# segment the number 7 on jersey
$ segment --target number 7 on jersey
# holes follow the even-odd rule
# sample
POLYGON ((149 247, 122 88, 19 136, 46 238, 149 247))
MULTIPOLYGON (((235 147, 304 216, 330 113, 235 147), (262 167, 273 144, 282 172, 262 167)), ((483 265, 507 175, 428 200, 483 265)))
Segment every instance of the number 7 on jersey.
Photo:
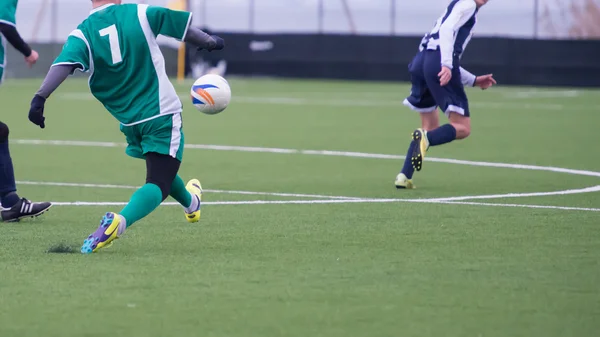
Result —
POLYGON ((113 65, 122 62, 122 56, 119 43, 119 39, 117 30, 115 25, 112 25, 99 31, 99 35, 103 37, 108 35, 112 58, 113 65))

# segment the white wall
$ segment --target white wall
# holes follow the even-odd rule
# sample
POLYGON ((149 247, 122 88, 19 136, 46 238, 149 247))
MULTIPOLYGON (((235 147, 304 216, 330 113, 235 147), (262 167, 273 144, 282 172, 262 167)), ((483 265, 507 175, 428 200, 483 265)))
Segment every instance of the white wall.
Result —
MULTIPOLYGON (((390 13, 392 0, 346 0, 357 31, 362 34, 389 34, 393 31, 397 34, 423 34, 430 29, 435 21, 448 4, 449 0, 396 0, 395 18, 390 13)), ((255 8, 255 16, 254 31, 267 33, 278 32, 318 32, 319 0, 254 0, 255 8)), ((482 11, 477 29, 481 34, 491 35, 532 37, 534 32, 534 0, 492 0, 482 11)), ((251 0, 205 0, 206 11, 204 15, 207 24, 220 30, 248 31, 250 22, 248 9, 251 0)), ((351 33, 350 24, 343 5, 343 0, 323 0, 323 31, 330 33, 351 33)), ((202 6, 196 6, 199 12, 202 6)))
MULTIPOLYGON (((449 0, 346 0, 352 20, 347 15, 342 0, 190 0, 195 17, 194 24, 199 25, 205 24, 214 30, 234 32, 245 32, 252 31, 260 33, 299 32, 317 33, 321 27, 323 33, 351 33, 351 21, 359 34, 396 35, 421 35, 430 30, 434 22, 443 11, 449 0), (395 11, 391 12, 392 2, 395 2, 395 11), (253 3, 255 11, 250 11, 253 3)), ((481 11, 475 33, 480 36, 503 36, 532 38, 537 31, 540 38, 569 37, 570 28, 576 20, 565 10, 572 5, 582 6, 586 3, 596 5, 600 10, 600 0, 492 0, 481 11), (536 1, 541 11, 537 17, 544 18, 536 28, 536 1), (548 19, 553 24, 548 26, 548 19)), ((65 37, 88 15, 91 5, 90 0, 20 0, 17 15, 18 27, 26 39, 37 41, 64 41, 65 37)), ((126 2, 143 2, 156 5, 166 5, 167 0, 131 0, 126 2)), ((598 24, 600 29, 600 19, 591 21, 590 25, 598 24)))

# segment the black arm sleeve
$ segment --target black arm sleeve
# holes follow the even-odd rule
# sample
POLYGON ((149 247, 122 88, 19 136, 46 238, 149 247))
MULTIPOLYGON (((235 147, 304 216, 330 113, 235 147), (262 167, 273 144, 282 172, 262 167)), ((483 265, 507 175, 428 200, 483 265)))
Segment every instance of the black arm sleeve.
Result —
POLYGON ((209 49, 214 48, 217 42, 209 35, 198 28, 190 26, 185 37, 184 42, 192 44, 198 47, 209 49))
POLYGON ((26 57, 31 55, 32 51, 30 47, 21 37, 17 30, 14 26, 8 24, 0 23, 0 31, 11 45, 20 52, 26 57))
POLYGON ((48 98, 62 83, 70 74, 72 74, 77 67, 76 65, 62 64, 60 65, 56 65, 51 67, 42 84, 40 88, 36 94, 45 98, 48 98))

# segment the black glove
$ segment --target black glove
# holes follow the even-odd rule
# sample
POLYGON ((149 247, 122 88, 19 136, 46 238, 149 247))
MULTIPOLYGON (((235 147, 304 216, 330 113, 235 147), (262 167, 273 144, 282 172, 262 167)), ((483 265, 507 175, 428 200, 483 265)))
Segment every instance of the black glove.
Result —
POLYGON ((44 110, 44 106, 46 99, 41 96, 36 94, 31 102, 31 106, 29 112, 29 120, 33 123, 41 127, 42 129, 45 128, 45 118, 43 115, 44 110))
POLYGON ((213 50, 221 50, 225 47, 225 43, 223 39, 216 35, 211 35, 211 36, 215 41, 216 43, 214 47, 206 49, 210 52, 213 50))

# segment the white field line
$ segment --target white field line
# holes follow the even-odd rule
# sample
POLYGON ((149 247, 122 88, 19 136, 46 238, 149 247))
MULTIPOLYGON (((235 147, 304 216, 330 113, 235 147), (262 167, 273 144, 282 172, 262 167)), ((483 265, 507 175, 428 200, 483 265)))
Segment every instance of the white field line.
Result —
MULTIPOLYGON (((203 191, 207 193, 224 194, 250 195, 271 196, 305 198, 328 199, 335 199, 346 200, 359 199, 361 200, 365 198, 354 197, 332 196, 325 195, 307 194, 282 193, 266 192, 244 191, 226 190, 203 189, 203 191)), ((123 185, 103 184, 75 183, 51 182, 20 181, 19 181, 16 184, 27 185, 47 186, 68 187, 97 188, 118 189, 138 189, 138 186, 123 185)))
POLYGON ((576 90, 541 90, 531 89, 517 92, 507 93, 504 94, 504 97, 511 98, 523 99, 542 98, 572 98, 579 97, 582 91, 576 90))
POLYGON ((461 196, 455 197, 441 198, 427 199, 430 201, 442 202, 447 201, 480 200, 483 199, 494 199, 515 198, 532 197, 549 196, 564 195, 579 194, 596 192, 600 191, 600 185, 595 186, 581 189, 575 189, 559 191, 549 192, 520 193, 500 194, 491 195, 469 196, 461 196))
POLYGON ((324 195, 308 194, 279 193, 277 192, 262 192, 246 191, 224 190, 216 190, 208 189, 204 192, 212 193, 225 194, 250 195, 274 196, 287 197, 310 198, 322 199, 341 200, 361 200, 365 198, 355 197, 333 196, 324 195))
MULTIPOLYGON (((355 152, 320 150, 304 150, 277 148, 251 147, 239 146, 210 145, 194 144, 186 144, 185 147, 189 149, 195 149, 244 152, 274 153, 279 154, 293 154, 314 155, 344 157, 382 159, 403 160, 406 156, 396 155, 355 152)), ((424 161, 473 166, 518 169, 525 170, 543 171, 585 176, 600 177, 600 172, 543 166, 489 162, 472 161, 442 158, 426 157, 424 161)), ((106 142, 80 141, 54 140, 42 140, 19 139, 10 141, 14 144, 29 145, 79 146, 86 147, 125 147, 124 143, 106 142)))
MULTIPOLYGON (((257 205, 280 204, 337 204, 360 203, 394 203, 398 202, 413 203, 446 204, 504 207, 511 207, 568 210, 590 211, 599 212, 600 208, 588 208, 519 204, 510 204, 488 203, 466 202, 463 200, 480 199, 495 199, 553 195, 564 195, 595 192, 600 191, 600 185, 593 187, 581 189, 551 192, 502 194, 443 198, 419 199, 379 198, 369 198, 315 195, 305 194, 274 193, 264 192, 208 190, 214 193, 241 194, 298 197, 304 197, 308 198, 312 197, 327 198, 326 200, 263 200, 202 202, 206 205, 257 205)), ((26 181, 17 183, 31 185, 62 186, 70 187, 134 189, 134 186, 124 185, 89 184, 49 182, 40 182, 26 181)), ((74 202, 52 202, 57 206, 124 206, 128 202, 95 202, 78 201, 74 202)), ((172 202, 162 203, 169 206, 178 205, 180 204, 172 202)))
MULTIPOLYGON (((363 87, 356 90, 331 90, 313 91, 309 90, 295 91, 272 91, 269 93, 271 97, 281 97, 304 98, 308 97, 329 98, 333 97, 338 98, 354 98, 358 95, 365 97, 394 100, 401 96, 407 90, 408 86, 399 85, 392 88, 384 89, 376 91, 365 91, 363 87)), ((536 89, 526 88, 504 87, 497 86, 486 92, 496 96, 500 95, 513 97, 518 96, 524 97, 528 95, 532 96, 539 95, 541 97, 577 97, 587 93, 593 93, 598 91, 566 88, 564 89, 536 89)), ((94 98, 87 92, 65 92, 66 98, 77 95, 87 94, 89 99, 94 98)), ((190 86, 194 83, 190 81, 186 86, 190 86)), ((470 91, 480 91, 477 87, 470 91)), ((186 95, 180 95, 182 98, 186 95)))
MULTIPOLYGON (((384 100, 380 99, 376 100, 358 101, 350 98, 346 99, 311 99, 292 97, 255 97, 235 96, 231 101, 247 104, 272 105, 286 105, 309 106, 368 107, 394 107, 403 108, 402 99, 392 100, 384 100)), ((469 102, 470 106, 476 108, 501 109, 506 108, 518 108, 530 110, 564 110, 567 105, 546 103, 542 104, 538 103, 518 103, 492 102, 469 102)), ((186 96, 182 96, 181 99, 190 99, 186 96)))
MULTIPOLYGON (((265 105, 284 105, 307 106, 328 106, 351 107, 402 107, 403 96, 398 93, 398 99, 359 101, 350 98, 324 99, 317 99, 313 98, 309 99, 300 97, 270 96, 237 96, 233 97, 232 102, 237 103, 265 105)), ((533 103, 488 102, 472 102, 469 106, 479 108, 497 109, 508 108, 518 108, 532 110, 555 110, 559 111, 567 108, 567 104, 533 103)), ((93 100, 94 98, 90 93, 82 93, 72 92, 60 94, 59 98, 70 100, 93 100)), ((189 99, 189 95, 179 95, 181 99, 185 100, 189 99)))
MULTIPOLYGON (((396 202, 401 199, 329 199, 325 200, 257 200, 235 201, 212 201, 214 202, 203 201, 201 205, 257 205, 280 204, 334 204, 357 203, 383 203, 396 202)), ((53 205, 60 206, 123 206, 127 204, 127 202, 95 202, 78 201, 74 202, 53 202, 53 205)), ((180 206, 180 204, 175 202, 165 202, 160 205, 173 206, 180 206)))
MULTIPOLYGON (((291 200, 271 201, 265 200, 241 201, 203 202, 203 205, 270 205, 274 204, 278 205, 287 204, 338 204, 361 203, 398 203, 402 202, 413 203, 438 204, 466 205, 475 206, 503 207, 537 209, 546 209, 576 211, 581 211, 600 212, 600 208, 588 208, 572 207, 556 206, 538 205, 516 204, 487 203, 475 202, 442 201, 411 199, 350 199, 348 200, 291 200)), ((75 202, 52 202, 56 206, 124 206, 128 202, 88 202, 79 201, 75 202)), ((177 203, 169 202, 161 205, 174 206, 181 206, 177 203)))
POLYGON ((539 205, 517 204, 488 203, 476 202, 445 201, 447 202, 433 202, 435 203, 446 204, 463 205, 478 206, 501 207, 523 208, 534 209, 551 209, 556 210, 575 211, 579 211, 600 212, 600 208, 589 208, 573 207, 559 206, 539 205))
MULTIPOLYGON (((450 197, 440 198, 413 199, 393 198, 376 198, 360 197, 334 196, 311 194, 297 194, 291 193, 269 192, 240 191, 232 190, 222 190, 206 189, 205 192, 219 194, 255 195, 306 198, 323 199, 347 201, 381 201, 392 202, 396 201, 413 202, 432 202, 436 203, 462 201, 467 200, 496 199, 516 198, 563 195, 567 195, 600 192, 600 185, 592 187, 548 192, 518 193, 483 195, 450 197)), ((47 182, 25 181, 17 181, 17 184, 43 186, 73 187, 86 188, 127 189, 136 189, 140 187, 129 185, 101 184, 81 183, 47 182)), ((279 203, 276 199, 273 203, 279 203)))

